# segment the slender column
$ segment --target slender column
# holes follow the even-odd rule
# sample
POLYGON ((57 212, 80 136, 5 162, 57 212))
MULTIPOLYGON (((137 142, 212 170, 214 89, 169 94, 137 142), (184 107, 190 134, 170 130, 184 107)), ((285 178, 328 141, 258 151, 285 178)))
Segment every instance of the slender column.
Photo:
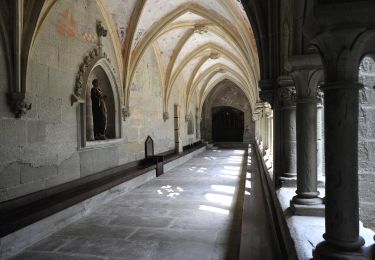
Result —
POLYGON ((296 195, 292 200, 293 204, 307 205, 322 204, 322 199, 318 197, 319 193, 317 189, 317 87, 318 83, 322 78, 321 61, 319 55, 303 55, 290 57, 286 68, 291 72, 297 91, 297 115, 296 119, 297 137, 297 186, 296 195))
POLYGON ((283 76, 278 79, 279 88, 278 92, 279 92, 278 96, 280 100, 280 104, 281 128, 280 138, 282 141, 280 153, 281 153, 280 158, 281 163, 280 167, 281 171, 281 177, 287 178, 291 178, 296 177, 297 173, 296 164, 297 159, 296 156, 296 113, 295 96, 296 94, 293 79, 289 76, 283 76))

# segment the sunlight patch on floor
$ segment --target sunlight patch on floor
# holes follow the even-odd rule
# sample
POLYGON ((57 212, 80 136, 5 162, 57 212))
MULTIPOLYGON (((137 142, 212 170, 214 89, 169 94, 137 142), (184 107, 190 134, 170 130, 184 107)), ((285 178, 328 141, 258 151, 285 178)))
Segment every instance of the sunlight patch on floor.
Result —
POLYGON ((205 198, 209 201, 213 203, 215 203, 219 205, 230 207, 232 204, 233 198, 232 196, 228 196, 219 194, 210 193, 206 193, 205 196, 205 198))
POLYGON ((212 213, 217 213, 225 215, 229 215, 229 210, 224 209, 216 207, 204 205, 200 205, 199 209, 205 211, 214 212, 212 213))
POLYGON ((211 185, 211 187, 214 191, 226 193, 230 194, 234 194, 235 192, 235 187, 233 186, 217 185, 211 185))

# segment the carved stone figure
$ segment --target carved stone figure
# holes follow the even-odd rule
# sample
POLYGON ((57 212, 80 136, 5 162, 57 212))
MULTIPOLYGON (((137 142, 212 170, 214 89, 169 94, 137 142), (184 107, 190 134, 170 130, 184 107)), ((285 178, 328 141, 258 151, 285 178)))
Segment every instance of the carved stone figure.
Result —
POLYGON ((94 136, 95 140, 105 140, 106 138, 105 133, 107 121, 107 110, 105 102, 106 97, 102 91, 99 87, 99 80, 95 78, 92 82, 93 87, 91 90, 92 109, 94 128, 94 136))

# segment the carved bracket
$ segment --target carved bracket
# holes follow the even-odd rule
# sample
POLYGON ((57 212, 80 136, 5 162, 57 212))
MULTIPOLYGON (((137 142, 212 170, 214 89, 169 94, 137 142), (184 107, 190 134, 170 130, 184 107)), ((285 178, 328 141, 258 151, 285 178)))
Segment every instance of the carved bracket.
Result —
POLYGON ((13 92, 12 93, 8 93, 7 97, 8 99, 8 104, 11 110, 14 114, 16 118, 20 118, 24 115, 25 115, 27 111, 31 109, 32 105, 31 103, 27 103, 25 100, 25 93, 13 92))
POLYGON ((163 112, 163 118, 164 122, 168 120, 169 118, 169 113, 167 112, 163 112))
POLYGON ((130 117, 130 110, 129 106, 125 106, 127 107, 123 107, 121 112, 122 112, 123 121, 126 121, 126 118, 130 117))

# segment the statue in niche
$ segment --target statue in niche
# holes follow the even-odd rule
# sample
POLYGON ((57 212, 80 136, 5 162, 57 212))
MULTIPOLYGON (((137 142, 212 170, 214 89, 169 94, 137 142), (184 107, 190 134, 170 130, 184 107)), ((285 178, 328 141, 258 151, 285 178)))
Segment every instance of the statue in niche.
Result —
POLYGON ((94 128, 94 136, 95 140, 103 140, 107 139, 105 135, 105 133, 107 122, 107 110, 105 100, 107 97, 99 87, 99 80, 95 78, 92 82, 93 87, 91 90, 92 109, 94 128))

